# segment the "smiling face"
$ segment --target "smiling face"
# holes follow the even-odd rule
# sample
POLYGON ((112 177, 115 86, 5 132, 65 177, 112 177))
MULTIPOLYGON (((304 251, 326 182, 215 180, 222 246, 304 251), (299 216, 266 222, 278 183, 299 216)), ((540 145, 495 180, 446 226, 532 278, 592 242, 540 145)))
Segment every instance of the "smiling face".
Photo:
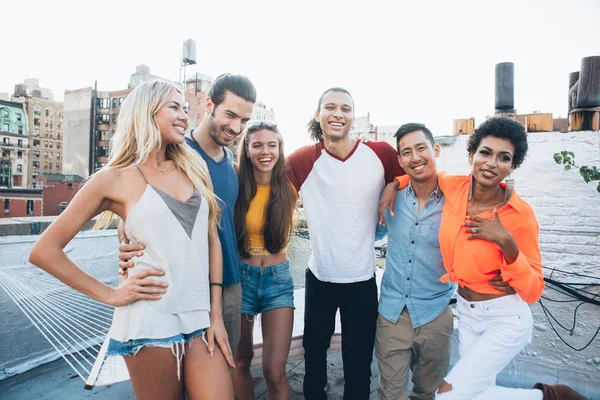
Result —
POLYGON ((340 140, 347 136, 351 130, 354 119, 353 101, 349 94, 343 92, 331 91, 323 95, 320 108, 315 115, 315 120, 319 123, 325 138, 329 140, 340 140))
POLYGON ((229 146, 244 130, 251 117, 253 109, 253 103, 228 91, 223 100, 216 108, 209 96, 206 101, 209 118, 209 134, 216 143, 222 146, 229 146))
POLYGON ((253 168, 259 172, 266 173, 272 172, 277 163, 280 158, 280 139, 277 133, 269 129, 262 129, 248 135, 247 142, 247 154, 253 166, 253 168))
POLYGON ((513 159, 515 151, 514 145, 507 139, 503 139, 493 136, 487 136, 482 138, 477 150, 468 156, 472 165, 472 174, 475 180, 482 186, 491 187, 499 184, 507 175, 513 171, 513 159))
POLYGON ((419 130, 407 134, 401 137, 398 143, 399 158, 399 163, 412 180, 416 182, 422 182, 431 179, 437 179, 437 175, 436 158, 438 158, 440 153, 440 148, 438 144, 433 145, 423 131, 419 130))
POLYGON ((189 118, 186 112, 185 105, 185 101, 182 94, 177 91, 171 97, 157 112, 154 117, 156 125, 157 125, 161 133, 161 137, 164 144, 168 144, 172 143, 176 144, 180 144, 184 142, 184 137, 187 131, 188 127, 189 118))

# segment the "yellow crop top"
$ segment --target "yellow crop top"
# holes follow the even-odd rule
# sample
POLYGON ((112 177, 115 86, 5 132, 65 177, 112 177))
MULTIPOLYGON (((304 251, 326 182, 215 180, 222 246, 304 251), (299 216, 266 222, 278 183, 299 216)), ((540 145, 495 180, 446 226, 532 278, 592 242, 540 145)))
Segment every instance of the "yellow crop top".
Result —
MULTIPOLYGON (((251 201, 246 216, 246 227, 248 238, 248 245, 246 249, 250 255, 271 255, 265 248, 264 237, 264 229, 266 222, 266 212, 268 204, 270 192, 270 185, 263 186, 258 184, 255 197, 251 201)), ((285 246, 278 254, 283 253, 287 250, 285 246)))

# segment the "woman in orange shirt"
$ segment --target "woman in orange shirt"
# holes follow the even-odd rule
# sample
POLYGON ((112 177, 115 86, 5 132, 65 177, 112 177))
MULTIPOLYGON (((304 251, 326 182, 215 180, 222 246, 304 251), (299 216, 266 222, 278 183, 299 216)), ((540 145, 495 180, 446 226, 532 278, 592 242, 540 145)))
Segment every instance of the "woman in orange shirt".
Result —
MULTIPOLYGON (((513 170, 521 165, 528 150, 527 135, 520 122, 505 118, 491 118, 480 125, 470 137, 467 146, 472 172, 470 176, 452 176, 441 173, 438 180, 445 199, 439 236, 442 255, 447 272, 440 280, 458 282, 459 342, 460 359, 447 376, 438 391, 435 399, 562 399, 585 399, 571 389, 563 385, 536 384, 534 389, 518 389, 495 386, 496 375, 531 341, 533 322, 528 303, 536 302, 543 292, 544 283, 538 238, 539 228, 534 211, 510 186, 502 182, 513 170), (517 293, 509 294, 496 290, 489 282, 500 270, 502 277, 517 293)), ((399 178, 401 188, 407 185, 407 175, 399 178)))
POLYGON ((240 262, 242 297, 241 337, 235 356, 235 368, 232 372, 235 391, 240 400, 254 399, 254 388, 250 367, 253 356, 253 332, 255 316, 262 312, 263 350, 263 370, 267 386, 269 399, 290 399, 290 391, 285 369, 291 343, 294 311, 294 286, 286 250, 293 226, 293 213, 295 209, 297 194, 287 176, 286 172, 282 138, 275 124, 262 121, 250 123, 238 152, 238 169, 239 193, 234 212, 234 217, 240 262))

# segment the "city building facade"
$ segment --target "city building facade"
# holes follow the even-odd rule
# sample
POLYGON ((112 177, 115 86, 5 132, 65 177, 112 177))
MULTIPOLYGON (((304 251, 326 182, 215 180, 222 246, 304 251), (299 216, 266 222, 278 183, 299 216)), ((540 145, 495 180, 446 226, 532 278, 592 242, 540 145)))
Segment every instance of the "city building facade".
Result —
POLYGON ((42 206, 43 200, 42 193, 43 189, 27 188, 0 188, 0 203, 3 208, 0 214, 0 218, 12 218, 25 217, 42 216, 42 206))
POLYGON ((52 216, 59 215, 73 197, 77 191, 83 184, 84 178, 78 175, 48 174, 42 174, 36 179, 36 189, 43 189, 42 195, 43 201, 42 216, 52 216))
POLYGON ((27 183, 25 178, 28 173, 28 162, 29 140, 27 133, 28 128, 27 117, 23 104, 16 102, 0 100, 0 187, 9 189, 15 187, 24 187, 27 183))

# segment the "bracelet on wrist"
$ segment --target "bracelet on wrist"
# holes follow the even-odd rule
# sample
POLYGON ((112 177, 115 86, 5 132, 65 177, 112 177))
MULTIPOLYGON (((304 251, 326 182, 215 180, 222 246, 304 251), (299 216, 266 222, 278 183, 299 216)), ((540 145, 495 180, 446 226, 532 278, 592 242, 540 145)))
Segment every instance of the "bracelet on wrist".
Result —
POLYGON ((210 282, 209 285, 209 287, 215 286, 219 286, 219 287, 223 288, 223 284, 220 282, 210 282))

